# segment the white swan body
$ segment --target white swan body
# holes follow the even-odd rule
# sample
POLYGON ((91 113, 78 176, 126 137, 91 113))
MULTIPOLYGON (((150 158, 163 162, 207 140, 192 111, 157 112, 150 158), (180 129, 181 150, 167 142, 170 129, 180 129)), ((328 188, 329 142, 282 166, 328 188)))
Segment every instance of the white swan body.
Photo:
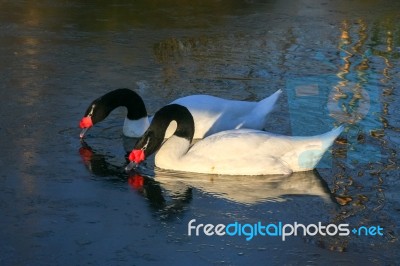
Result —
POLYGON ((155 158, 155 165, 160 168, 178 171, 212 174, 235 175, 252 175, 289 174, 293 172, 312 170, 317 164, 323 155, 344 128, 340 127, 324 134, 310 137, 296 137, 277 135, 258 130, 246 129, 236 129, 219 132, 197 142, 190 148, 194 127, 193 119, 187 109, 178 105, 170 105, 164 107, 157 112, 149 128, 136 145, 129 158, 131 162, 139 163, 152 153, 157 152, 155 158), (177 128, 173 136, 163 143, 163 135, 171 120, 176 120, 177 128))
MULTIPOLYGON (((266 124, 267 116, 273 109, 275 104, 283 90, 279 90, 270 96, 258 102, 229 100, 207 95, 193 95, 177 99, 170 104, 178 104, 186 107, 192 115, 195 123, 195 132, 193 138, 196 139, 200 139, 218 132, 231 129, 248 128, 262 130, 266 124)), ((168 128, 165 135, 165 138, 171 137, 176 128, 176 125, 168 128)))
POLYGON ((139 137, 143 135, 144 133, 148 128, 150 124, 150 120, 148 116, 134 120, 130 120, 132 119, 125 118, 123 126, 123 135, 129 137, 139 137))
MULTIPOLYGON (((243 128, 263 129, 266 123, 268 113, 271 112, 282 91, 279 90, 270 96, 258 102, 228 100, 208 95, 193 95, 180 98, 170 104, 178 104, 186 107, 192 113, 194 120, 196 129, 193 138, 199 139, 217 132, 230 129, 243 128)), ((111 111, 120 106, 125 106, 128 110, 123 127, 123 135, 130 137, 141 137, 148 127, 153 117, 148 117, 147 112, 142 99, 136 92, 128 89, 117 89, 102 96, 92 102, 87 109, 84 116, 81 121, 80 126, 83 129, 79 137, 83 138, 87 130, 95 124, 105 119, 111 111)), ((172 124, 166 131, 165 137, 171 137, 177 126, 172 124)))
POLYGON ((212 174, 235 175, 256 175, 279 174, 289 174, 293 172, 306 171, 314 169, 318 162, 329 147, 342 130, 341 127, 321 135, 310 137, 293 137, 277 135, 262 131, 245 129, 223 131, 208 137, 196 143, 190 148, 190 142, 186 139, 181 137, 173 136, 165 142, 155 156, 155 165, 160 168, 178 171, 212 174))

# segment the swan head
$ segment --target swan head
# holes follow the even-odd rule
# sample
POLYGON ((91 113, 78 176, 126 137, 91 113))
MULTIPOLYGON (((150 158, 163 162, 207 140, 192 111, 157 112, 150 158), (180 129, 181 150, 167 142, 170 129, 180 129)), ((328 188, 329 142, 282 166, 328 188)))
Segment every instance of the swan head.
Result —
POLYGON ((151 130, 147 130, 140 140, 139 139, 134 148, 129 155, 127 159, 131 162, 126 166, 125 171, 129 171, 135 168, 149 156, 158 150, 161 146, 163 142, 163 135, 160 134, 160 132, 155 132, 151 130))
POLYGON ((155 113, 149 128, 139 140, 138 140, 128 158, 130 162, 125 169, 128 171, 136 167, 149 156, 161 148, 164 141, 165 132, 172 121, 176 121, 177 126, 173 135, 185 138, 191 142, 193 138, 195 129, 194 121, 193 117, 187 108, 178 104, 171 104, 166 106, 165 106, 155 113))
POLYGON ((91 103, 91 104, 87 109, 84 116, 80 121, 79 126, 82 130, 80 134, 80 138, 82 139, 88 130, 95 124, 105 119, 105 117, 109 114, 105 115, 102 111, 101 104, 100 107, 97 107, 97 100, 96 100, 91 103))
POLYGON ((91 103, 86 110, 83 117, 80 121, 79 126, 82 130, 80 134, 81 140, 85 135, 88 130, 96 124, 102 121, 115 109, 120 106, 125 106, 128 110, 127 116, 126 118, 130 120, 137 120, 145 118, 147 119, 147 112, 143 101, 141 97, 135 92, 129 89, 124 88, 120 89, 117 89, 107 93, 91 102, 91 103))

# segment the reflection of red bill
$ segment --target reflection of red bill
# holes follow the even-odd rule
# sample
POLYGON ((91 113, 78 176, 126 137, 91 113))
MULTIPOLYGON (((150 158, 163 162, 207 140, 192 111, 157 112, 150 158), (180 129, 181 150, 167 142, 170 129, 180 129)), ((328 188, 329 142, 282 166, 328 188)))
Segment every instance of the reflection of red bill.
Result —
POLYGON ((144 178, 141 176, 137 174, 134 174, 136 175, 130 177, 128 180, 129 185, 133 188, 137 190, 143 188, 144 182, 144 178))
POLYGON ((93 153, 91 149, 86 147, 82 147, 79 149, 79 153, 85 164, 86 164, 90 163, 93 156, 93 153))

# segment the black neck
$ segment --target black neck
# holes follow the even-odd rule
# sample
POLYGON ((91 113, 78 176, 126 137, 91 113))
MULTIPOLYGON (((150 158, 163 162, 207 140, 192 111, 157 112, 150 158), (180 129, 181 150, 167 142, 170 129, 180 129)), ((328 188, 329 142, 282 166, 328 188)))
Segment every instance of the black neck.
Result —
POLYGON ((127 107, 127 118, 132 120, 136 120, 147 116, 147 112, 143 101, 141 97, 135 92, 129 89, 123 88, 111 91, 93 101, 85 112, 86 117, 92 110, 92 117, 93 123, 99 122, 106 118, 113 110, 121 106, 127 107))
POLYGON ((188 139, 190 142, 193 139, 195 126, 193 117, 190 112, 187 108, 181 105, 177 104, 171 104, 166 106, 165 106, 155 113, 151 124, 149 129, 154 130, 160 131, 164 135, 169 125, 172 121, 176 121, 177 125, 177 128, 174 135, 188 139))
POLYGON ((163 142, 166 130, 172 121, 176 121, 177 125, 177 128, 174 134, 176 136, 184 138, 191 142, 194 136, 195 126, 193 117, 187 108, 183 106, 176 104, 171 104, 164 107, 157 111, 154 116, 150 126, 146 132, 142 137, 135 145, 135 149, 141 149, 147 144, 145 152, 147 156, 157 151, 161 146, 163 142))

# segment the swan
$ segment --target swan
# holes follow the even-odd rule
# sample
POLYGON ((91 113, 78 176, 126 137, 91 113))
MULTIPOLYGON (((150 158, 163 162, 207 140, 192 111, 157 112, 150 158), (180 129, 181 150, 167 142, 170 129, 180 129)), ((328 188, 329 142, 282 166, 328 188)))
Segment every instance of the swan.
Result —
POLYGON ((220 132, 207 137, 191 146, 195 129, 195 125, 192 115, 186 107, 176 104, 170 104, 156 112, 149 128, 138 141, 129 156, 130 163, 126 166, 127 171, 131 170, 150 155, 158 151, 155 156, 155 165, 159 168, 178 171, 212 174, 235 175, 254 175, 287 174, 294 172, 313 170, 323 155, 343 129, 343 125, 322 135, 307 137, 292 137, 272 134, 264 131, 249 129, 235 129, 220 132), (176 121, 177 127, 173 135, 164 142, 164 134, 171 121, 176 121))
MULTIPOLYGON (((237 128, 246 128, 261 129, 265 126, 267 114, 270 113, 283 90, 279 90, 270 96, 258 102, 229 100, 207 95, 193 95, 180 98, 175 100, 170 104, 178 104, 184 106, 189 109, 194 119, 196 128, 193 138, 198 139, 202 138, 220 131, 237 128)), ((135 92, 129 89, 123 88, 111 91, 91 102, 79 124, 81 129, 80 138, 83 139, 87 131, 91 127, 104 119, 116 108, 122 106, 126 107, 128 111, 124 123, 123 130, 123 134, 128 137, 141 137, 148 128, 152 117, 148 117, 145 105, 141 97, 135 92)), ((176 125, 172 124, 165 133, 165 137, 171 136, 176 129, 176 125)))
MULTIPOLYGON (((243 176, 227 175, 220 175, 215 179, 215 175, 205 174, 198 174, 155 169, 154 173, 138 173, 136 170, 129 175, 128 182, 134 189, 145 193, 140 193, 154 203, 164 202, 164 197, 174 195, 174 198, 184 198, 188 191, 192 188, 214 197, 241 204, 251 205, 269 201, 277 201, 282 202, 291 197, 296 195, 303 196, 317 196, 326 203, 333 203, 344 205, 339 202, 345 197, 330 192, 329 186, 316 169, 312 171, 298 172, 288 175, 243 176)), ((109 155, 92 149, 86 142, 82 141, 82 145, 79 149, 79 153, 88 171, 101 180, 108 182, 126 182, 126 173, 122 172, 119 164, 114 164, 108 161, 109 155)))

